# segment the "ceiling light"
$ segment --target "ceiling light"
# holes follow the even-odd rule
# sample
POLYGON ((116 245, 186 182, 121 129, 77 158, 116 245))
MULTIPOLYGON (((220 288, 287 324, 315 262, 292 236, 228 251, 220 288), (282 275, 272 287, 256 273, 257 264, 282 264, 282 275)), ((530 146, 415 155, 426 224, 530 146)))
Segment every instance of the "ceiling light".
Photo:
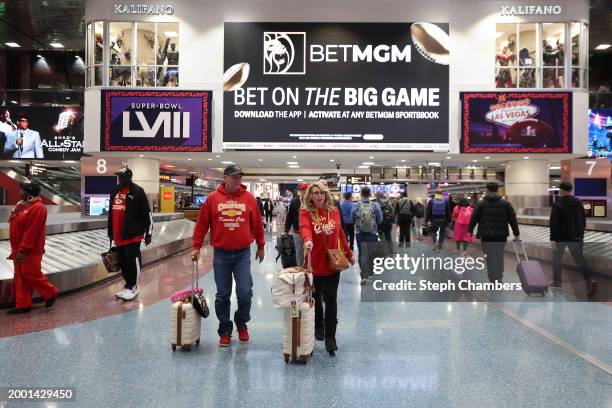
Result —
POLYGON ((182 168, 180 169, 176 169, 179 171, 185 171, 188 169, 182 168))
POLYGON ((198 174, 198 172, 192 171, 188 172, 191 174, 198 174))
POLYGON ((49 45, 54 48, 58 49, 59 48, 64 48, 64 45, 58 42, 52 42, 54 43, 50 43, 49 45))
MULTIPOLYGON (((595 47, 596 50, 605 50, 611 47, 612 45, 610 44, 603 43, 595 47)), ((8 43, 7 44, 8 46, 8 43)))
POLYGON ((475 159, 471 161, 475 163, 479 161, 475 159))
POLYGON ((264 182, 268 181, 265 179, 260 179, 259 181, 264 182))
POLYGON ((295 156, 292 156, 293 159, 297 159, 297 156, 293 155, 295 156))
POLYGON ((15 48, 20 47, 20 45, 14 42, 8 42, 4 44, 8 46, 8 47, 15 48))
POLYGON ((299 165, 290 165, 287 167, 292 168, 299 168, 299 165))
POLYGON ((334 159, 330 159, 330 162, 334 162, 335 160, 334 159))
POLYGON ((431 166, 439 166, 442 165, 438 162, 429 162, 428 165, 431 166))
POLYGON ((259 162, 263 162, 263 159, 261 158, 258 159, 259 162))
POLYGON ((295 181, 299 182, 303 182, 303 179, 298 179, 295 181))
POLYGON ((189 158, 186 160, 190 161, 193 159, 189 158))
POLYGON ((18 104, 18 102, 14 100, 9 101, 14 104, 18 104))
POLYGON ((548 168, 551 170, 558 170, 562 167, 558 166, 552 166, 548 168))
POLYGON ((362 166, 358 166, 358 168, 365 169, 369 168, 371 166, 365 165, 360 165, 362 166))
POLYGON ((403 163, 404 163, 407 161, 404 159, 400 161, 403 163))
POLYGON ((524 159, 529 159, 530 157, 529 156, 525 156, 524 159))
POLYGON ((234 164, 234 162, 230 161, 222 161, 221 163, 223 164, 230 165, 230 164, 234 164))
POLYGON ((451 156, 447 156, 446 159, 451 159, 451 156))
POLYGON ((286 163, 289 165, 295 165, 299 164, 299 163, 295 161, 291 161, 286 163))
POLYGON ((69 160, 64 160, 63 163, 69 164, 73 164, 78 162, 77 161, 69 160))
POLYGON ((483 158, 487 159, 490 159, 490 156, 486 156, 483 158))
POLYGON ((222 157, 219 155, 214 156, 217 158, 218 158, 222 157))
POLYGON ((164 167, 169 168, 175 168, 175 166, 173 165, 167 165, 164 167))
POLYGON ((363 162, 363 165, 370 166, 375 164, 375 162, 363 162))
POLYGON ((211 161, 212 161, 212 158, 209 158, 206 160, 211 161))
POLYGON ((374 159, 374 156, 370 156, 369 159, 374 159))
POLYGON ((144 157, 144 155, 143 154, 139 154, 139 157, 144 157))
POLYGON ((20 161, 18 160, 9 160, 10 163, 20 163, 20 161))
POLYGON ((164 31, 164 35, 169 38, 178 37, 178 33, 174 31, 164 31))

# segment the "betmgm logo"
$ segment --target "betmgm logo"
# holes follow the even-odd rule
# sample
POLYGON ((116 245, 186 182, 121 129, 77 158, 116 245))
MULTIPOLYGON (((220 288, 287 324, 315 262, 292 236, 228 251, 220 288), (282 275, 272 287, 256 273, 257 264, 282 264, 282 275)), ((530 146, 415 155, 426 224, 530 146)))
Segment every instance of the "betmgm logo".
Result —
POLYGON ((264 32, 263 53, 263 67, 265 75, 289 75, 294 74, 301 75, 305 75, 306 47, 306 32, 264 32))

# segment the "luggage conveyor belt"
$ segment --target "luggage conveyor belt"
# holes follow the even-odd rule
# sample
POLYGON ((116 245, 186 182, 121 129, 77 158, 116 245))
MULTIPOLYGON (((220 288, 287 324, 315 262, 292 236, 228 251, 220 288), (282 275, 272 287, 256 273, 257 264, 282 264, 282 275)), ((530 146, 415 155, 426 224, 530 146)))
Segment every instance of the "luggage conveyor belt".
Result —
MULTIPOLYGON (((102 263, 100 254, 108 250, 109 244, 107 228, 51 235, 47 236, 42 266, 43 273, 63 292, 84 287, 117 275, 107 273, 102 263)), ((152 242, 148 247, 142 246, 142 258, 143 266, 191 247, 191 240, 195 224, 191 221, 184 219, 175 219, 167 221, 155 222, 152 242)), ((6 241, 0 241, 0 305, 12 302, 13 268, 12 261, 6 259, 10 252, 10 243, 6 241)))
MULTIPOLYGON (((612 277, 612 233, 608 232, 592 231, 586 230, 584 240, 584 256, 594 272, 604 275, 612 277)), ((550 232, 549 227, 545 226, 530 225, 520 224, 519 227, 522 239, 526 246, 528 257, 547 262, 552 262, 553 251, 550 245, 550 232)), ((562 262, 564 267, 576 267, 570 253, 566 250, 562 262)), ((513 245, 510 242, 506 247, 506 251, 514 253, 513 245)), ((448 230, 451 240, 452 238, 452 231, 448 230)), ((510 229, 510 235, 509 240, 513 237, 510 229)))

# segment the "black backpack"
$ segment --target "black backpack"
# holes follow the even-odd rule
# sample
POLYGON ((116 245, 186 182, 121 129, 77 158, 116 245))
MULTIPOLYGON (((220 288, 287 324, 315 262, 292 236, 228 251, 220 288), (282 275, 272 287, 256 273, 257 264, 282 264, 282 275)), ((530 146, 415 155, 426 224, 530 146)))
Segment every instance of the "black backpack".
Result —
POLYGON ((276 263, 280 257, 281 259, 281 263, 283 268, 293 267, 297 266, 296 254, 296 250, 293 238, 291 235, 279 235, 277 239, 277 243, 276 247, 278 254, 276 258, 276 263))
POLYGON ((421 203, 417 203, 415 206, 415 216, 418 218, 423 218, 424 216, 424 205, 421 203))
POLYGON ((394 212, 392 207, 388 201, 385 201, 380 203, 380 205, 383 217, 382 223, 385 224, 392 224, 394 220, 394 212))

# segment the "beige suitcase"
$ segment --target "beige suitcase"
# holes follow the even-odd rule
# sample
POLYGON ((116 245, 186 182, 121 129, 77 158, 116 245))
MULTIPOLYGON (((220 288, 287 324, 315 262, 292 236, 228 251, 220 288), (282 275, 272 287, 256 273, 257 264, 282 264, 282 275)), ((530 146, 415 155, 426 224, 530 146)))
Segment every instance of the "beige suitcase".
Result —
MULTIPOLYGON (((199 345, 201 332, 201 317, 192 304, 190 298, 172 303, 171 326, 171 334, 172 332, 171 345, 174 352, 178 345, 189 352, 194 345, 199 345)), ((197 285, 197 264, 194 263, 192 269, 192 291, 197 285)))
POLYGON ((286 363, 305 364, 308 362, 313 352, 315 340, 314 325, 315 310, 314 307, 314 298, 309 302, 304 302, 299 305, 294 305, 284 310, 284 359, 286 363))

